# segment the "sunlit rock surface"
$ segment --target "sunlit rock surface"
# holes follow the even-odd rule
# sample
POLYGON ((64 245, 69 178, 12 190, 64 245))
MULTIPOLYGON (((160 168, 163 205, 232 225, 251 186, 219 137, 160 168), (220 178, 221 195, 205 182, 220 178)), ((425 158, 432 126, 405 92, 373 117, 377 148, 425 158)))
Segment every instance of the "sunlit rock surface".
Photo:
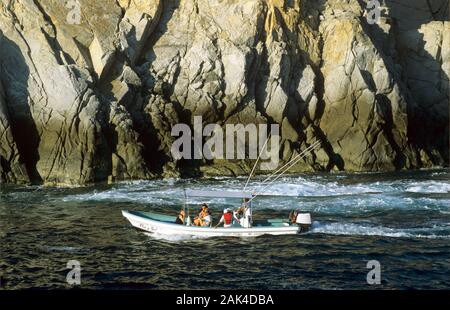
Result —
POLYGON ((287 161, 316 140, 322 141, 321 148, 296 165, 292 171, 332 170, 367 171, 405 169, 448 165, 450 43, 449 0, 382 1, 380 21, 372 25, 368 23, 365 1, 349 0, 258 1, 216 0, 97 0, 0 0, 0 181, 15 183, 28 182, 72 185, 96 182, 184 175, 247 174, 253 161, 175 161, 170 152, 172 143, 171 128, 176 123, 192 123, 195 115, 202 115, 205 123, 231 124, 240 123, 278 123, 281 127, 280 159, 287 161))

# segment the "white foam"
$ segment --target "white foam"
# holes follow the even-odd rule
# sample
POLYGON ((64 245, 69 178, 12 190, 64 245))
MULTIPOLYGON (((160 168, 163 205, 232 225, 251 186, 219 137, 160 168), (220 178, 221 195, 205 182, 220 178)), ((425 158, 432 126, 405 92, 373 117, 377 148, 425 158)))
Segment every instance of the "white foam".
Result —
POLYGON ((407 192, 422 193, 450 193, 450 183, 448 182, 424 181, 426 182, 415 182, 408 186, 405 191, 407 192))
POLYGON ((178 195, 173 193, 170 195, 159 193, 155 191, 145 191, 142 189, 136 189, 132 190, 126 189, 110 189, 112 190, 100 191, 102 192, 94 191, 89 193, 73 195, 69 195, 63 198, 63 202, 80 201, 101 201, 124 202, 147 203, 161 203, 167 205, 172 204, 170 199, 181 195, 181 190, 178 195))
POLYGON ((433 176, 438 176, 445 175, 450 176, 449 172, 447 171, 437 171, 439 172, 434 172, 430 175, 433 176))
POLYGON ((144 234, 154 239, 163 241, 176 243, 189 241, 196 240, 206 239, 209 237, 201 236, 180 235, 169 234, 153 233, 144 232, 144 234))
POLYGON ((43 246, 42 249, 49 252, 69 252, 67 253, 77 252, 81 250, 82 249, 78 247, 62 246, 43 246))
MULTIPOLYGON (((264 194, 272 195, 287 196, 323 197, 328 196, 347 195, 351 195, 373 193, 379 193, 383 191, 376 185, 370 185, 358 184, 344 185, 337 182, 315 182, 299 178, 297 183, 292 183, 292 179, 288 179, 282 180, 270 187, 264 194)), ((264 190, 265 185, 261 184, 255 184, 254 189, 257 192, 264 190)))
MULTIPOLYGON (((325 211, 349 213, 358 210, 358 212, 369 212, 377 209, 406 208, 435 208, 440 210, 444 204, 443 198, 426 200, 432 197, 402 197, 402 193, 408 192, 443 193, 450 191, 450 183, 435 181, 415 182, 400 180, 381 182, 352 184, 335 181, 331 182, 326 178, 319 176, 313 176, 307 179, 303 177, 286 177, 279 180, 266 192, 269 196, 260 196, 254 201, 256 207, 278 209, 305 208, 310 211, 325 211), (304 199, 302 198, 329 197, 325 200, 321 199, 304 199)), ((182 204, 184 199, 183 186, 176 183, 177 179, 168 180, 123 182, 103 191, 95 191, 54 198, 66 202, 75 201, 128 202, 140 204, 157 204, 171 206, 182 204)), ((207 180, 188 180, 185 186, 191 189, 214 190, 242 190, 242 180, 231 178, 222 178, 211 182, 207 180)), ((212 204, 232 204, 237 201, 232 199, 213 198, 209 199, 189 197, 189 203, 195 203, 206 202, 212 204)), ((260 179, 252 181, 248 190, 257 192, 265 188, 260 179)))
POLYGON ((403 228, 403 229, 378 226, 371 226, 362 224, 348 223, 332 223, 322 224, 318 222, 313 222, 312 233, 322 233, 336 235, 374 236, 379 236, 401 238, 401 237, 408 238, 418 238, 441 239, 446 239, 450 238, 450 234, 435 234, 441 232, 449 232, 450 226, 446 225, 441 226, 435 225, 433 227, 425 228, 403 228))

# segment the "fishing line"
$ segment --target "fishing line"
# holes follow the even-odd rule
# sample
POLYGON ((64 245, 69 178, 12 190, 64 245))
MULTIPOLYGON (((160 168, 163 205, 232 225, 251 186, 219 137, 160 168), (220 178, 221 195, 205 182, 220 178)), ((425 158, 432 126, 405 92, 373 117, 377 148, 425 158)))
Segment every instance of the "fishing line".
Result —
POLYGON ((262 148, 254 165, 248 178, 244 187, 244 191, 245 191, 252 176, 255 170, 261 156, 267 145, 270 138, 271 138, 271 134, 270 133, 264 144, 262 148))
POLYGON ((283 166, 266 178, 261 184, 262 185, 263 185, 269 181, 270 179, 276 175, 286 167, 301 156, 306 155, 304 154, 308 153, 318 146, 321 142, 320 141, 316 141, 299 154, 292 159, 283 166))
MULTIPOLYGON (((320 144, 320 141, 318 141, 312 145, 304 151, 302 152, 303 156, 299 157, 300 156, 296 156, 297 159, 293 160, 290 161, 287 165, 290 165, 282 172, 265 187, 255 195, 253 197, 250 201, 250 202, 258 196, 265 192, 269 187, 283 175, 291 168, 296 164, 302 159, 306 157, 308 154, 317 149, 317 148, 320 144), (310 149, 306 154, 305 152, 309 149, 310 149), (312 148, 312 149, 309 148, 313 147, 312 148)), ((287 166, 285 165, 281 168, 281 169, 287 166)))

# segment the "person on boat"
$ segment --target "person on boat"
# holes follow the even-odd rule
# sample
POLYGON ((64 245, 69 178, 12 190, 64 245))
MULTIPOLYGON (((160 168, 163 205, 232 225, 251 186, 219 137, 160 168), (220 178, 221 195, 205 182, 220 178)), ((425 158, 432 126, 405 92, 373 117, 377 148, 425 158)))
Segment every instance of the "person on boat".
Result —
POLYGON ((175 223, 180 225, 184 225, 185 221, 185 211, 182 209, 179 214, 177 218, 175 223))
POLYGON ((296 210, 292 210, 289 215, 289 220, 290 224, 295 224, 297 219, 298 211, 296 210))
POLYGON ((240 209, 242 210, 242 216, 239 220, 240 225, 245 228, 251 228, 252 226, 252 211, 249 205, 249 201, 251 201, 247 198, 245 198, 243 203, 240 209))
POLYGON ((201 226, 206 227, 208 227, 212 225, 212 219, 211 212, 208 208, 206 211, 206 216, 204 216, 202 221, 201 226))
POLYGON ((235 211, 234 212, 234 218, 238 221, 236 222, 240 222, 240 219, 244 216, 245 208, 241 207, 240 207, 235 211))
POLYGON ((201 210, 199 214, 194 220, 194 225, 197 226, 203 226, 203 223, 204 219, 207 215, 207 211, 209 211, 209 206, 205 203, 203 203, 202 206, 201 210))
POLYGON ((220 220, 218 224, 214 227, 216 228, 223 223, 224 228, 228 228, 232 227, 233 223, 233 214, 229 209, 225 209, 223 215, 220 220))

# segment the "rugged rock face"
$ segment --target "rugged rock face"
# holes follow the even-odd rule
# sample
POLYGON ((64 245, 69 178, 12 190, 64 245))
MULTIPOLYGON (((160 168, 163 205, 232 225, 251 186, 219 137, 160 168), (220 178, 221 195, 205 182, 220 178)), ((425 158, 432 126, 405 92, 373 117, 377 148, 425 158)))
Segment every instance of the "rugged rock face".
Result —
POLYGON ((403 169, 448 165, 450 45, 449 0, 384 0, 380 20, 374 25, 368 24, 366 1, 350 0, 101 0, 0 0, 0 181, 5 182, 31 182, 51 184, 82 184, 110 180, 137 179, 164 176, 248 173, 254 161, 196 160, 175 160, 170 153, 172 126, 180 122, 192 124, 194 116, 201 115, 205 123, 229 124, 276 123, 281 125, 281 159, 287 161, 316 140, 322 141, 321 148, 296 166, 294 171, 329 170, 369 171, 403 169))

